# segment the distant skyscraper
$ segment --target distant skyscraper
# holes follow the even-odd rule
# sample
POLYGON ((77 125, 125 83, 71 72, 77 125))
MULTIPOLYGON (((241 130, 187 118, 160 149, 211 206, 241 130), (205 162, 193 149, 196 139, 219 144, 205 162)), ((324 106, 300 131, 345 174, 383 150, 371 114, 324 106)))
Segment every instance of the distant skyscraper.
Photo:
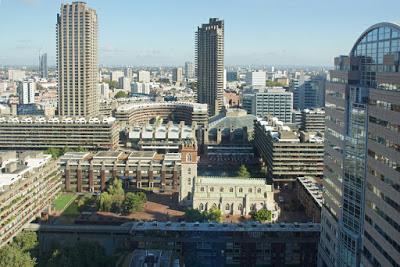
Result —
POLYGON ((183 69, 179 67, 178 68, 174 68, 172 74, 172 81, 176 83, 182 83, 183 79, 183 69))
POLYGON ((194 67, 192 62, 185 62, 185 76, 187 79, 191 79, 194 78, 195 74, 194 71, 194 67))
POLYGON ((391 23, 380 23, 370 27, 358 38, 349 55, 335 58, 335 69, 330 72, 330 80, 327 84, 325 103, 326 120, 325 141, 324 200, 321 216, 321 239, 319 251, 320 266, 400 266, 400 151, 399 147, 400 129, 400 25, 391 23))
POLYGON ((71 4, 62 4, 57 19, 57 58, 58 80, 58 113, 62 116, 95 116, 98 112, 98 106, 97 87, 99 71, 98 68, 98 18, 95 10, 89 7, 83 2, 74 2, 71 4))
POLYGON ((47 57, 47 53, 45 53, 39 56, 39 73, 41 78, 43 78, 47 79, 48 77, 48 72, 47 57))
POLYGON ((217 114, 222 110, 223 104, 224 67, 224 22, 216 18, 210 18, 209 23, 198 27, 196 34, 196 65, 197 87, 197 103, 207 103, 210 117, 217 114))
POLYGON ((17 90, 19 97, 19 104, 32 104, 34 103, 34 99, 36 88, 36 83, 33 80, 20 82, 19 81, 17 90))

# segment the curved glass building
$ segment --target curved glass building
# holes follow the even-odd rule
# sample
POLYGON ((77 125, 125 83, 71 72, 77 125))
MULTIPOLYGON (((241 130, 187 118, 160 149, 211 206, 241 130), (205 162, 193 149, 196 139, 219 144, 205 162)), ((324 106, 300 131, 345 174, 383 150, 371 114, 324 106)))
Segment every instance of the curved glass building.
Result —
POLYGON ((330 79, 326 88, 326 115, 324 184, 325 188, 321 222, 322 227, 319 251, 319 266, 400 266, 400 68, 400 25, 392 23, 380 23, 370 27, 360 36, 351 50, 349 56, 340 56, 335 59, 335 69, 330 72, 330 79))

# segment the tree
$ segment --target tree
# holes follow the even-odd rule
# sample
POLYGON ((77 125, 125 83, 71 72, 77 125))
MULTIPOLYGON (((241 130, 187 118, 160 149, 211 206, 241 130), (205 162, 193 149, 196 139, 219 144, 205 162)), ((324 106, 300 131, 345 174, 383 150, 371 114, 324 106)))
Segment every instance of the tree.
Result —
POLYGON ((245 165, 242 164, 239 169, 237 173, 237 176, 240 177, 249 178, 250 176, 250 174, 245 165))
POLYGON ((185 213, 184 217, 186 221, 191 222, 200 222, 204 221, 204 217, 202 213, 197 209, 192 209, 190 208, 186 210, 185 213))
POLYGON ((123 91, 120 91, 116 93, 114 97, 117 98, 125 98, 129 95, 127 93, 123 91))
POLYGON ((0 266, 3 267, 31 267, 35 266, 36 262, 36 259, 32 258, 29 253, 19 249, 17 247, 10 245, 6 245, 0 249, 0 266))
POLYGON ((141 192, 135 194, 130 192, 129 191, 126 195, 122 205, 124 214, 127 214, 143 210, 143 207, 147 199, 146 198, 145 194, 141 192))
POLYGON ((124 195, 124 191, 122 187, 122 183, 120 179, 116 178, 114 178, 111 185, 110 184, 107 190, 110 195, 124 195))
POLYGON ((12 243, 10 244, 14 247, 25 252, 32 252, 37 247, 38 243, 37 234, 34 232, 24 231, 19 234, 14 238, 12 243))
POLYGON ((112 205, 112 197, 108 192, 104 192, 100 194, 99 207, 100 210, 103 211, 111 211, 112 205))
POLYGON ((272 212, 264 208, 257 211, 252 211, 250 214, 253 220, 261 222, 270 221, 272 220, 272 212))
POLYGON ((220 210, 216 208, 213 208, 208 211, 205 211, 204 214, 205 219, 210 222, 222 222, 222 212, 220 210))

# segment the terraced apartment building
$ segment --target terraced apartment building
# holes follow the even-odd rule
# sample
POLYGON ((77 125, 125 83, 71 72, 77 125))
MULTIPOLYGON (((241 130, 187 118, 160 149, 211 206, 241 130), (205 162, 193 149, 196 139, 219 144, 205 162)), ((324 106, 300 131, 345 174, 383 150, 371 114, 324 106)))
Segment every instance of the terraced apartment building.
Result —
POLYGON ((75 148, 80 147, 88 149, 105 150, 117 148, 119 139, 119 131, 114 118, 110 117, 96 118, 89 118, 79 117, 75 118, 69 117, 54 117, 50 118, 38 117, 20 117, 0 117, 0 149, 14 149, 21 150, 46 149, 52 147, 61 148, 66 147, 75 148))
POLYGON ((38 217, 49 207, 59 191, 61 190, 61 174, 55 161, 51 159, 51 156, 35 152, 29 152, 21 153, 18 157, 15 151, 0 152, 0 247, 7 243, 22 230, 25 226, 38 217))

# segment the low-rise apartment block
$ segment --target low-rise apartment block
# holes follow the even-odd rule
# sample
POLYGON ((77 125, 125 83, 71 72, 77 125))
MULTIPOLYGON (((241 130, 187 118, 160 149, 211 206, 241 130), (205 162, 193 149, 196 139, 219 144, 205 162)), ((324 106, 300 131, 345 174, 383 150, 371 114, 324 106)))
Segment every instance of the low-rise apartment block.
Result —
POLYGON ((267 119, 257 118, 254 122, 254 140, 255 146, 265 163, 267 172, 267 176, 275 182, 294 182, 300 176, 309 176, 322 177, 323 173, 324 141, 322 135, 316 133, 299 131, 299 133, 294 131, 276 118, 270 117, 267 119))

